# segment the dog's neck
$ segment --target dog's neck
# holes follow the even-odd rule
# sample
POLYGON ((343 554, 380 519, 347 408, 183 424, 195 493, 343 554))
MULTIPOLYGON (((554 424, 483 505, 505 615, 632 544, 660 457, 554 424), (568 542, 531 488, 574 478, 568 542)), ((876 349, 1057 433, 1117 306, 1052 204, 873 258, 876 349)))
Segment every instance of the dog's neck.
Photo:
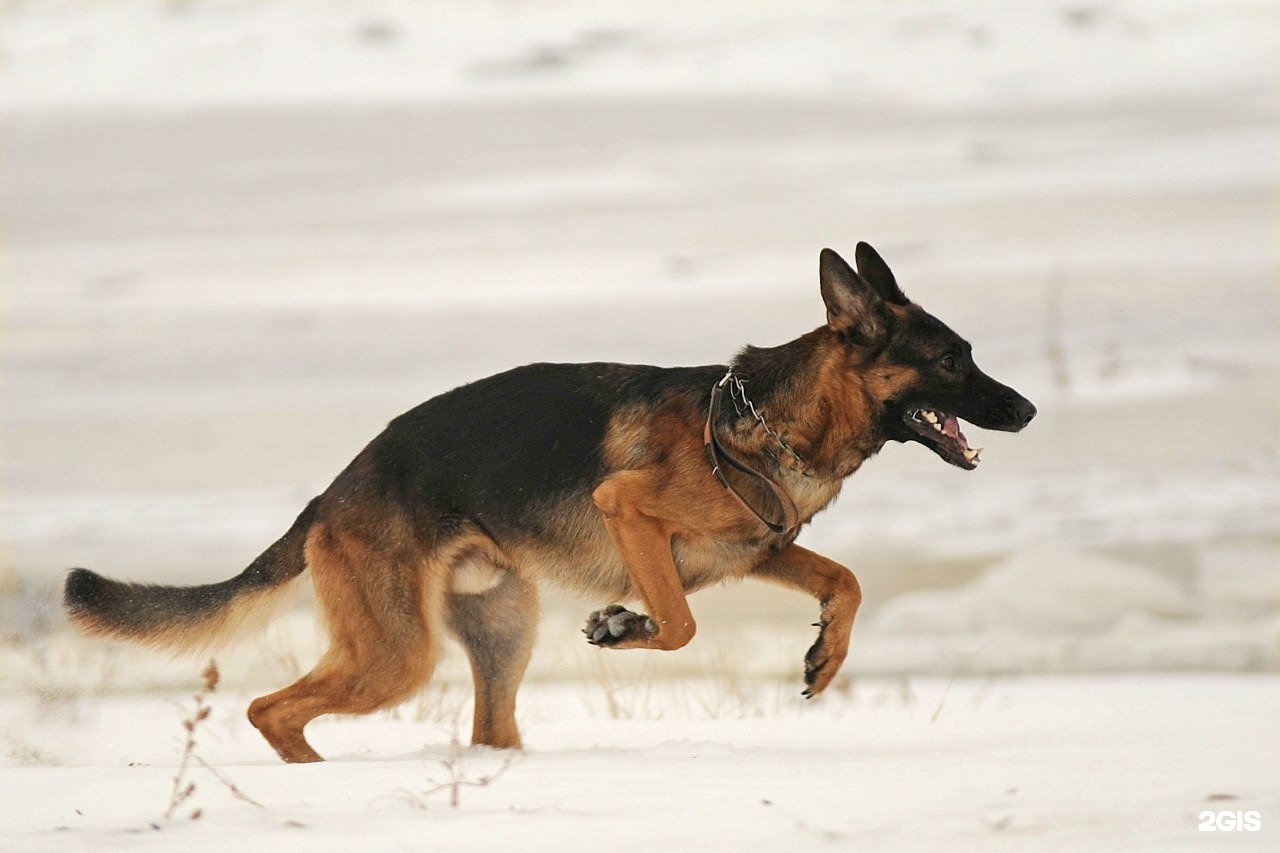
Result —
POLYGON ((746 347, 732 362, 733 375, 743 380, 747 395, 764 421, 799 458, 793 457, 773 439, 750 411, 737 417, 730 434, 738 450, 748 453, 779 475, 798 473, 826 481, 841 480, 851 474, 883 445, 874 403, 858 381, 850 381, 851 367, 835 357, 841 349, 821 345, 825 336, 836 334, 824 326, 788 343, 769 348, 746 347))

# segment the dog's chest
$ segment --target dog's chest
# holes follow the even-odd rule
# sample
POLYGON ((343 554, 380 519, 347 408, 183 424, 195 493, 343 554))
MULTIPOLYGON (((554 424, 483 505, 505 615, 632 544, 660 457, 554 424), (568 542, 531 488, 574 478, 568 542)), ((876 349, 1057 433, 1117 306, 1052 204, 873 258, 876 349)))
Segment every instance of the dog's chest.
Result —
POLYGON ((826 479, 805 476, 788 470, 780 480, 780 484, 795 503, 801 525, 807 524, 814 515, 829 506, 840 493, 843 481, 839 479, 826 479))
POLYGON ((732 579, 738 579, 751 572, 769 553, 770 547, 767 539, 740 541, 728 541, 707 537, 677 537, 672 541, 672 557, 684 587, 688 592, 732 579))

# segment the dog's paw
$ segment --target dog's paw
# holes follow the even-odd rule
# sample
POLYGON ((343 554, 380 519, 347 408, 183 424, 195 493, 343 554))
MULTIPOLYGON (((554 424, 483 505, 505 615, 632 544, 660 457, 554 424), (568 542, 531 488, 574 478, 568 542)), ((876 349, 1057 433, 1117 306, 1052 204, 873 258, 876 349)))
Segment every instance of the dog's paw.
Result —
POLYGON ((633 613, 617 603, 590 614, 583 632, 591 644, 601 646, 615 646, 629 640, 652 638, 657 632, 657 624, 648 615, 633 613))
POLYGON ((820 629, 818 638, 805 655, 804 664, 804 680, 807 688, 801 694, 807 698, 812 698, 824 690, 838 672, 842 660, 833 660, 829 653, 825 640, 826 622, 815 623, 820 629))

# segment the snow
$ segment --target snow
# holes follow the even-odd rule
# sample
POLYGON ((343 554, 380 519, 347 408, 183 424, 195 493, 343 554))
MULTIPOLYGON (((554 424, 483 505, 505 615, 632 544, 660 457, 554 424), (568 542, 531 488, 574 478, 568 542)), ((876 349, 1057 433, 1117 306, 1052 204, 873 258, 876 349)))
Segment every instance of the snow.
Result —
MULTIPOLYGON (((73 849, 566 849, 1277 849, 1280 614, 1280 339, 1275 287, 1276 6, 1247 0, 1111 0, 1105 3, 935 2, 517 2, 0 2, 3 234, 0 440, 0 850, 73 849), (308 600, 256 640, 219 655, 224 678, 198 752, 263 807, 239 801, 201 768, 195 774, 200 820, 164 819, 194 667, 70 634, 58 609, 57 583, 71 564, 134 580, 191 583, 225 578, 249 562, 391 416, 444 389, 525 361, 607 359, 677 365, 724 360, 744 343, 777 344, 819 323, 815 255, 824 244, 848 252, 859 238, 876 244, 910 294, 972 341, 980 364, 1034 399, 1042 413, 1024 434, 970 436, 987 447, 979 472, 949 470, 920 447, 892 447, 860 471, 801 541, 855 568, 866 595, 848 662, 828 697, 803 703, 798 676, 816 603, 752 583, 693 596, 699 637, 677 654, 603 653, 581 641, 582 618, 604 603, 549 594, 520 714, 528 750, 488 786, 463 788, 458 810, 428 788, 445 777, 451 739, 468 731, 466 662, 449 648, 428 691, 392 714, 316 722, 310 731, 331 764, 284 768, 243 718, 248 699, 294 680, 323 650, 308 600), (1201 810, 1261 810, 1262 831, 1207 835, 1195 828, 1201 810)), ((504 757, 468 750, 458 764, 475 777, 496 771, 504 757)))
POLYGON ((613 8, 583 0, 558 0, 550 3, 340 3, 318 8, 279 3, 61 4, 48 8, 23 4, 10 13, 13 60, 9 101, 15 108, 181 107, 305 100, 485 98, 536 95, 665 94, 754 91, 761 94, 835 91, 875 103, 898 102, 957 109, 1016 103, 1063 107, 1111 101, 1170 84, 1199 94, 1246 82, 1255 84, 1265 65, 1263 49, 1276 22, 1265 5, 1241 2, 1218 5, 1211 15, 1195 0, 1129 2, 1077 7, 992 0, 967 5, 963 16, 937 2, 873 4, 754 2, 744 4, 663 2, 613 8), (1205 44, 1238 46, 1226 64, 1205 44), (120 43, 146 46, 146 50, 114 52, 120 43))
POLYGON ((1060 544, 1029 550, 1001 562, 989 569, 979 582, 958 590, 921 594, 895 602, 880 615, 881 624, 890 629, 913 627, 952 632, 974 631, 1002 627, 1033 633, 1066 630, 1089 632, 1107 629, 1129 612, 1166 617, 1186 617, 1194 611, 1189 596, 1170 581, 1119 560, 1073 552, 1060 544), (1054 566, 1054 571, 1046 573, 1045 566, 1054 566))
POLYGON ((163 819, 182 742, 180 722, 192 705, 189 697, 69 696, 6 702, 0 710, 9 756, 0 766, 0 794, 7 805, 0 832, 9 850, 170 850, 191 844, 243 851, 323 849, 558 850, 586 844, 616 851, 655 850, 988 849, 1093 850, 1274 849, 1280 834, 1280 786, 1274 773, 1280 681, 1275 676, 1189 675, 965 680, 856 680, 842 691, 809 704, 783 685, 739 685, 726 705, 722 683, 700 682, 626 683, 607 695, 601 683, 533 685, 524 693, 520 714, 528 750, 514 758, 488 750, 464 750, 454 766, 460 779, 495 777, 487 786, 460 788, 458 808, 450 807, 448 792, 426 792, 455 776, 445 765, 466 710, 462 691, 439 693, 394 715, 318 721, 310 732, 329 763, 305 766, 280 766, 242 716, 247 697, 214 694, 212 716, 197 729, 197 753, 261 808, 242 801, 200 767, 190 773, 197 789, 172 820, 163 819), (1208 808, 1261 812, 1262 829, 1207 838, 1197 830, 1198 814, 1208 808))

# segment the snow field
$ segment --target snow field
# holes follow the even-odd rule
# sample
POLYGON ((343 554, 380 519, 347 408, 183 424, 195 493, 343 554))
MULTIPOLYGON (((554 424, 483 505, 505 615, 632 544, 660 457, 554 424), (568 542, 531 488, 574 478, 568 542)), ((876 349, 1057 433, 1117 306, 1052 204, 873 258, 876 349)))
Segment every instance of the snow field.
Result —
POLYGON ((463 750, 450 767, 452 738, 466 735, 468 700, 464 686, 437 689, 389 714, 317 721, 308 732, 328 763, 282 766, 242 715, 249 696, 214 694, 212 716, 197 729, 197 753, 261 807, 240 800, 201 767, 189 772, 197 790, 172 820, 165 820, 189 699, 185 695, 9 697, 0 712, 0 736, 5 744, 0 791, 6 806, 0 841, 13 850, 170 850, 189 843, 239 850, 367 849, 550 850, 597 842, 617 851, 664 849, 782 849, 1127 850, 1274 849, 1280 827, 1280 786, 1274 772, 1280 680, 1273 676, 1189 675, 962 679, 857 679, 843 690, 807 703, 782 683, 744 682, 719 705, 709 682, 532 684, 522 694, 520 718, 528 750, 515 758, 488 750, 463 750), (1263 829, 1208 837, 1195 828, 1204 809, 1260 810, 1263 829), (437 784, 495 776, 486 786, 461 785, 457 809, 437 784))

